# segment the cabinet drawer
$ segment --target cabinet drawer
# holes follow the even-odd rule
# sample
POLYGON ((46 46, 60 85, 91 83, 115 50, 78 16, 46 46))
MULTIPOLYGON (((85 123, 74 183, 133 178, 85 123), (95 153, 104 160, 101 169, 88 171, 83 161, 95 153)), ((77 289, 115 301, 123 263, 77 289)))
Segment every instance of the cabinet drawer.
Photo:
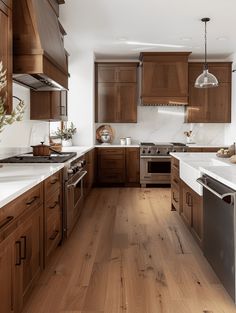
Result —
POLYGON ((116 156, 111 157, 113 158, 105 157, 100 157, 99 160, 99 167, 105 169, 124 169, 125 165, 125 160, 122 156, 118 155, 116 156))
POLYGON ((54 213, 55 212, 61 212, 61 189, 59 189, 46 201, 45 206, 46 218, 50 217, 52 213, 53 215, 54 213))
POLYGON ((42 184, 39 184, 23 194, 19 197, 0 209, 0 231, 10 224, 13 221, 22 214, 25 210, 29 210, 35 208, 39 206, 43 203, 43 191, 42 184))
POLYGON ((124 149, 126 148, 101 148, 99 149, 98 150, 98 154, 101 155, 123 155, 125 154, 125 150, 124 149))
POLYGON ((55 191, 61 188, 61 171, 58 171, 58 172, 49 177, 44 183, 45 195, 45 201, 47 201, 55 191))
POLYGON ((124 170, 114 169, 100 169, 99 174, 99 182, 102 183, 124 183, 125 181, 125 179, 124 170))
POLYGON ((53 213, 55 214, 51 214, 46 223, 46 236, 45 241, 46 247, 45 245, 46 253, 45 251, 46 257, 48 257, 61 240, 61 232, 62 228, 61 221, 61 214, 58 212, 53 213))

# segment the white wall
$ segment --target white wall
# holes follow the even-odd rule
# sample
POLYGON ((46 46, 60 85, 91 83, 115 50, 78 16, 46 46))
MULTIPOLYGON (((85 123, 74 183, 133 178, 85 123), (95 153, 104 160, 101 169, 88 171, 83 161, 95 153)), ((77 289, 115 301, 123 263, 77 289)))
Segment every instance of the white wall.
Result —
POLYGON ((70 55, 69 62, 69 67, 70 77, 69 81, 68 106, 68 121, 74 123, 77 129, 77 133, 73 136, 73 145, 92 145, 94 142, 94 53, 91 51, 77 51, 79 52, 70 55))
MULTIPOLYGON (((24 115, 23 121, 19 122, 15 122, 15 123, 11 125, 7 125, 4 129, 2 133, 0 133, 0 148, 7 147, 27 147, 33 144, 38 144, 40 141, 45 140, 45 137, 48 136, 49 130, 49 122, 33 121, 30 120, 30 90, 19 85, 13 83, 13 95, 18 97, 25 101, 26 107, 24 115)), ((13 100, 14 105, 17 105, 17 100, 13 100)))

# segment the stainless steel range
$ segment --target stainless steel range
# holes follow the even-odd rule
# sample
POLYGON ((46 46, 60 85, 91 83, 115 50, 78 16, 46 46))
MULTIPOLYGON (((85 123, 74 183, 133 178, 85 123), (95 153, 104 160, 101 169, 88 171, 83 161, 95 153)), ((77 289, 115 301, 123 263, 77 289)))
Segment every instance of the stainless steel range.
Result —
POLYGON ((83 187, 84 189, 83 182, 84 178, 87 173, 88 172, 84 170, 86 163, 84 156, 77 157, 77 153, 73 152, 62 152, 59 154, 52 154, 49 156, 35 156, 34 157, 32 153, 28 153, 10 157, 5 159, 0 160, 0 163, 55 163, 64 163, 63 174, 63 192, 62 196, 63 202, 62 212, 63 216, 63 239, 67 238, 71 232, 82 211, 83 205, 84 194, 83 187))
POLYGON ((185 144, 172 142, 173 143, 150 143, 146 142, 140 144, 140 182, 142 187, 146 187, 147 184, 170 184, 171 180, 171 159, 170 152, 186 152, 187 148, 185 144))

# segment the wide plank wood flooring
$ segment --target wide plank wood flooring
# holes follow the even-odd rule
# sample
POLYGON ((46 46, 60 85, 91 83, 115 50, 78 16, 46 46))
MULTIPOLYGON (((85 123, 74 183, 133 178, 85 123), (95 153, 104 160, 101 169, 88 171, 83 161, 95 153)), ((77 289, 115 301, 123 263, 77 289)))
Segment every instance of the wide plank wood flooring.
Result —
POLYGON ((166 188, 141 189, 137 188, 101 188, 93 189, 87 201, 82 217, 68 241, 58 249, 47 269, 42 275, 25 308, 24 313, 161 313, 236 313, 236 307, 220 283, 177 213, 170 211, 170 190, 166 188))

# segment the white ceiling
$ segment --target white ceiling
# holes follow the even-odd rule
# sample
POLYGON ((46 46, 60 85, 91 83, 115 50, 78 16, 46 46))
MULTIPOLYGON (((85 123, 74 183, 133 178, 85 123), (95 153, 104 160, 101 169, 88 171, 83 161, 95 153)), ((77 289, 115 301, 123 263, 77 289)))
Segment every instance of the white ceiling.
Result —
POLYGON ((66 0, 65 4, 61 6, 61 21, 68 34, 66 42, 68 48, 71 52, 83 49, 92 49, 98 58, 137 58, 140 51, 192 51, 192 58, 202 57, 204 49, 204 24, 199 20, 203 17, 210 17, 211 21, 208 24, 208 53, 211 58, 225 58, 236 51, 236 0, 200 0, 66 0), (149 44, 162 44, 182 46, 183 47, 172 47, 150 46, 149 44), (127 41, 136 42, 136 44, 127 44, 127 41))

